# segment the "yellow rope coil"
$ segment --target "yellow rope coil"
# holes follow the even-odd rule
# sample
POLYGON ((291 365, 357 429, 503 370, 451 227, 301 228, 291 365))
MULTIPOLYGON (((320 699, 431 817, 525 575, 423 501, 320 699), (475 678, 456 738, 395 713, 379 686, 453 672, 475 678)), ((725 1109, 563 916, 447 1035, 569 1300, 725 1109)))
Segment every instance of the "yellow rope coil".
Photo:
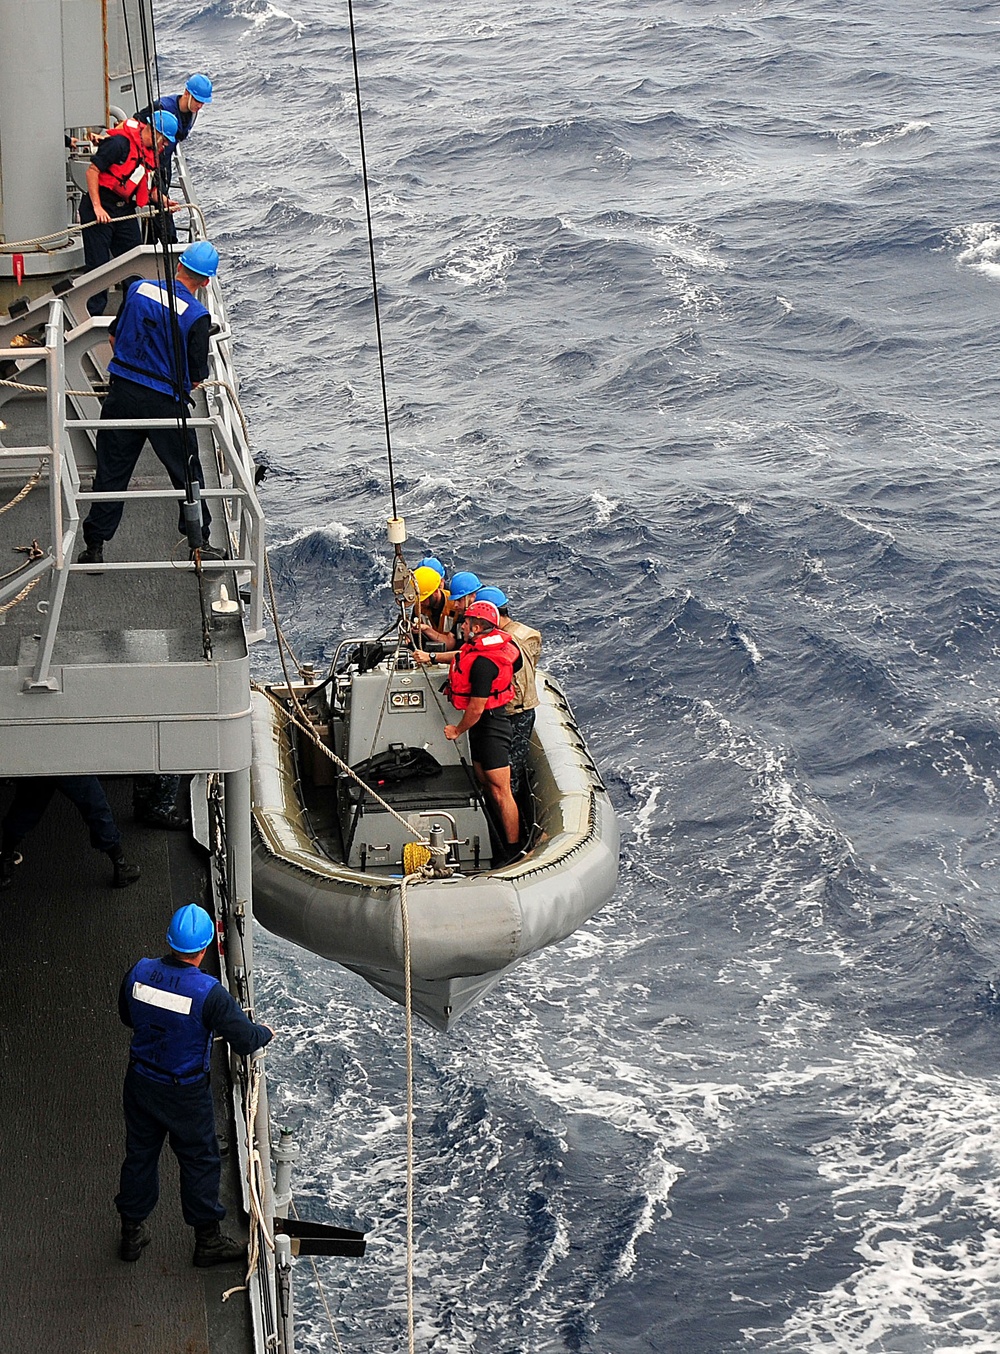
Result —
POLYGON ((404 874, 408 876, 417 873, 431 861, 431 852, 429 848, 421 843, 412 841, 404 844, 402 862, 404 874))

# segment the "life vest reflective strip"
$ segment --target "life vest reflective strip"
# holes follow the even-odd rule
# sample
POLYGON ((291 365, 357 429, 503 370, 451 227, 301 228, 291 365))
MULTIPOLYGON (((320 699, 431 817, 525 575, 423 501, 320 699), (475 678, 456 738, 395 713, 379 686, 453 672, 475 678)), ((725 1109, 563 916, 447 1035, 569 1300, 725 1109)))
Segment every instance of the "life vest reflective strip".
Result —
POLYGON ((133 1029, 130 1051, 131 1061, 142 1075, 166 1084, 193 1084, 208 1075, 214 1034, 202 1024, 204 1002, 218 981, 193 966, 165 964, 160 960, 142 959, 133 967, 126 981, 126 998, 133 1029))
POLYGON ((446 689, 451 702, 456 709, 466 709, 472 699, 471 682, 472 667, 477 657, 486 657, 498 667, 498 673, 485 704, 485 710, 500 709, 510 702, 514 694, 513 667, 519 655, 518 647, 499 629, 479 633, 473 641, 465 643, 459 651, 458 658, 452 665, 446 689))
POLYGON ((130 152, 125 161, 99 173, 98 185, 123 199, 135 198, 135 205, 139 207, 147 205, 149 200, 149 178, 157 163, 155 149, 144 147, 141 137, 144 124, 134 119, 129 119, 111 129, 109 135, 123 137, 129 142, 130 152))
POLYGON ((191 384, 187 355, 188 336, 193 325, 208 312, 183 284, 175 281, 173 286, 180 351, 180 371, 177 370, 169 311, 169 298, 165 283, 146 280, 135 284, 130 288, 116 325, 114 354, 108 368, 110 373, 149 387, 179 400, 190 392, 191 384))

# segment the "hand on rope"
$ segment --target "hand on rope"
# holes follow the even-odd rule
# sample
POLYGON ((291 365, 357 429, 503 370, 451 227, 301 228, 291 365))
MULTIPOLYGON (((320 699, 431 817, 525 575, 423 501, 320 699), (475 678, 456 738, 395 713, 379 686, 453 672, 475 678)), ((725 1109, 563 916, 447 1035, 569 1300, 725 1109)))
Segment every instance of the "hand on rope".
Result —
MULTIPOLYGON (((70 222, 60 231, 15 242, 0 242, 0 254, 12 254, 25 252, 30 246, 43 245, 52 241, 61 240, 68 235, 74 235, 101 223, 96 219, 90 223, 70 222)), ((154 209, 142 209, 135 212, 115 217, 115 222, 130 220, 145 220, 155 218, 159 213, 154 209)), ((198 204, 190 202, 177 203, 172 211, 188 210, 198 216, 203 230, 205 229, 205 214, 198 204)), ((43 249, 36 252, 48 252, 43 249)))

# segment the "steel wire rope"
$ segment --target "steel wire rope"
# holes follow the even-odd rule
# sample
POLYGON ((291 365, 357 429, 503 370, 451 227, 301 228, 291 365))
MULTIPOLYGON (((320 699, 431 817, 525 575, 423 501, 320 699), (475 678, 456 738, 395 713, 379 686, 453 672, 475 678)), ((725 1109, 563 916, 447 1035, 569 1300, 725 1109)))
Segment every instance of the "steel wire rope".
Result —
MULTIPOLYGON (((193 467, 198 454, 197 438, 192 451, 189 440, 187 396, 181 376, 186 367, 186 356, 182 351, 180 327, 177 306, 175 269, 171 264, 166 228, 169 213, 164 205, 165 191, 155 127, 152 131, 154 157, 153 184, 160 228, 153 242, 154 258, 157 280, 167 300, 168 327, 173 360, 173 385, 177 399, 176 423, 182 450, 187 452, 184 462, 185 509, 194 504, 194 512, 184 514, 186 532, 195 568, 202 625, 203 654, 208 661, 212 659, 210 616, 200 545, 193 545, 190 536, 196 511, 199 542, 203 531, 200 493, 195 493, 196 478, 193 467)), ((137 0, 141 35, 146 106, 153 110, 161 98, 159 79, 155 18, 148 0, 137 0)), ((126 19, 126 34, 133 77, 135 68, 126 19)))
POLYGON ((351 40, 352 58, 356 100, 361 166, 365 200, 369 255, 372 283, 373 307, 376 331, 390 492, 393 519, 398 516, 396 496, 382 333, 379 302, 370 193, 365 142, 356 35, 352 0, 347 0, 351 40))

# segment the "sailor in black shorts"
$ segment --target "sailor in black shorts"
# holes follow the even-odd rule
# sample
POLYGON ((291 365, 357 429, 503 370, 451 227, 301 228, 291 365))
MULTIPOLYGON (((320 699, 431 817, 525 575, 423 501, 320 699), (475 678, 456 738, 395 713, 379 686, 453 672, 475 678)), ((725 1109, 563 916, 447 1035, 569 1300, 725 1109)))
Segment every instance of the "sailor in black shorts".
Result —
MULTIPOLYGON (((522 661, 518 647, 499 629, 499 614, 496 606, 488 602, 474 602, 465 612, 465 640, 455 657, 446 689, 452 704, 463 714, 458 724, 446 724, 444 732, 448 739, 454 741, 467 731, 475 774, 492 799, 499 818, 506 846, 506 859, 517 853, 520 836, 520 817, 511 789, 510 752, 512 737, 511 721, 503 711, 514 695, 513 674, 522 661)), ((417 662, 436 662, 438 656, 415 651, 417 662)))

